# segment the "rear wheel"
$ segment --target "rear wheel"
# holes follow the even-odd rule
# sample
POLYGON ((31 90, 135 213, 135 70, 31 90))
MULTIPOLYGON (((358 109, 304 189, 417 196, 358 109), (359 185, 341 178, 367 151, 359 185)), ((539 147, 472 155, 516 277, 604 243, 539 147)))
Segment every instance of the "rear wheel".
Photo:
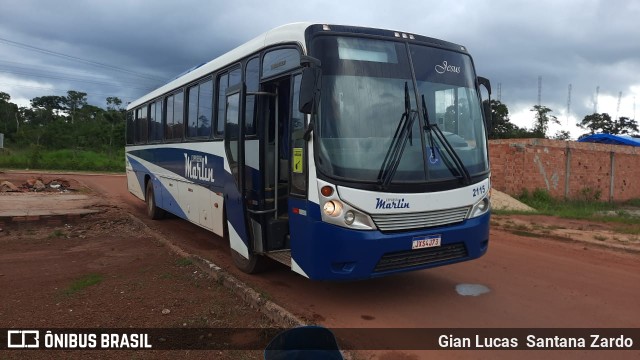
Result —
POLYGON ((163 218, 165 214, 164 210, 156 206, 155 198, 154 193, 153 184, 151 180, 148 180, 146 187, 145 196, 145 200, 147 207, 147 214, 151 219, 156 220, 163 218))

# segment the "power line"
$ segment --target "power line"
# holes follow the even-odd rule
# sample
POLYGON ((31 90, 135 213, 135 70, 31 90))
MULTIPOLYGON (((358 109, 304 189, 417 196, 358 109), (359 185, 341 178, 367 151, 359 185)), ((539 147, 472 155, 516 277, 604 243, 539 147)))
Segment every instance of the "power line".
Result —
POLYGON ((53 51, 14 41, 2 38, 0 38, 0 42, 13 46, 21 48, 38 52, 45 54, 83 63, 91 65, 105 68, 117 71, 128 73, 139 77, 146 78, 152 80, 161 82, 165 82, 167 79, 162 79, 155 77, 151 75, 141 73, 107 64, 85 59, 74 56, 61 53, 53 51))
MULTIPOLYGON (((8 83, 0 83, 0 85, 5 86, 18 87, 50 91, 56 93, 66 93, 70 90, 59 89, 61 88, 43 87, 33 86, 27 85, 8 83)), ((111 96, 115 96, 115 94, 108 94, 92 92, 87 92, 86 91, 87 95, 98 96, 103 96, 107 97, 111 96)), ((128 101, 132 101, 136 99, 128 98, 120 98, 123 102, 128 101)))
MULTIPOLYGON (((0 69, 0 73, 7 73, 17 75, 29 76, 34 77, 45 78, 75 82, 80 82, 99 85, 115 87, 124 88, 121 84, 117 84, 91 80, 61 76, 47 75, 37 74, 26 72, 15 71, 5 70, 0 69)), ((150 91, 154 88, 151 87, 145 88, 131 87, 127 88, 138 90, 150 91)))
MULTIPOLYGON (((31 64, 15 62, 12 61, 0 60, 0 66, 9 70, 16 69, 48 73, 58 75, 64 75, 62 76, 71 75, 83 75, 75 68, 75 72, 59 71, 61 67, 45 66, 38 64, 31 64)), ((140 84, 141 81, 144 82, 153 81, 153 85, 149 86, 155 86, 158 84, 154 80, 134 80, 129 77, 129 75, 124 75, 126 80, 135 82, 129 82, 129 84, 140 84)), ((89 78, 94 78, 97 80, 103 79, 97 77, 89 76, 89 78)), ((86 70, 84 73, 87 74, 86 70)))

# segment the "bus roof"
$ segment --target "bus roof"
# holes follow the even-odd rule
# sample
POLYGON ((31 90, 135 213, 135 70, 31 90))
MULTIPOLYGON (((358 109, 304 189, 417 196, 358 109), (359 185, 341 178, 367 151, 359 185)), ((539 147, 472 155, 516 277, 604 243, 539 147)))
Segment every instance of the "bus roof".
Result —
POLYGON ((300 22, 285 25, 278 27, 264 33, 236 48, 204 64, 185 74, 174 79, 168 83, 132 102, 128 105, 127 110, 128 110, 145 103, 173 90, 181 87, 208 74, 212 73, 223 67, 231 64, 265 47, 281 43, 292 42, 297 42, 305 51, 305 30, 313 23, 305 22, 300 22))
POLYGON ((297 43, 306 54, 305 33, 308 28, 317 26, 321 29, 325 26, 338 32, 343 32, 394 37, 414 40, 457 51, 466 52, 466 48, 457 44, 420 35, 407 34, 391 30, 339 25, 324 25, 308 22, 300 22, 283 25, 268 31, 222 55, 179 76, 168 83, 132 102, 128 106, 126 110, 130 110, 203 77, 217 71, 269 46, 286 43, 297 43))

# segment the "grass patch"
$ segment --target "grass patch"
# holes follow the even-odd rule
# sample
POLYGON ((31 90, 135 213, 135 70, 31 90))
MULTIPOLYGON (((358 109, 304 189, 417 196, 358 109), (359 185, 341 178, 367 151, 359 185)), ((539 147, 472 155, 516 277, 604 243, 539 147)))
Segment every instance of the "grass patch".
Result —
MULTIPOLYGON (((621 209, 624 205, 629 206, 629 201, 623 204, 598 201, 600 197, 597 193, 588 189, 582 192, 579 199, 566 200, 564 199, 554 199, 545 189, 537 189, 532 192, 525 190, 517 198, 522 202, 536 209, 536 213, 510 212, 501 212, 504 214, 533 214, 555 216, 565 218, 590 220, 590 221, 613 222, 634 225, 640 225, 640 218, 631 216, 621 209)), ((640 204, 640 199, 636 202, 640 204)))
POLYGON ((4 152, 0 152, 0 168, 28 169, 54 170, 95 171, 123 172, 125 169, 125 164, 124 149, 109 153, 86 150, 67 149, 57 150, 46 150, 38 148, 15 150, 4 152))
POLYGON ((189 266, 193 264, 193 262, 191 259, 187 258, 181 258, 175 261, 176 265, 182 267, 189 266))
POLYGON ((88 287, 98 284, 103 281, 103 277, 101 274, 94 273, 88 274, 81 277, 73 282, 68 288, 63 291, 66 296, 70 296, 78 292, 83 290, 88 287))
POLYGON ((519 230, 514 230, 510 232, 512 233, 512 234, 520 236, 529 237, 539 238, 546 237, 542 234, 539 234, 527 231, 519 230))
POLYGON ((623 224, 618 226, 614 227, 614 231, 620 233, 634 235, 640 235, 640 226, 636 226, 625 224, 623 224))
POLYGON ((173 274, 169 273, 165 273, 161 275, 160 274, 160 279, 169 280, 173 279, 176 277, 173 274))
POLYGON ((61 230, 57 229, 53 231, 48 235, 48 238, 57 238, 62 237, 66 234, 61 230))
POLYGON ((640 199, 633 199, 626 201, 624 204, 628 206, 636 207, 640 208, 640 199))

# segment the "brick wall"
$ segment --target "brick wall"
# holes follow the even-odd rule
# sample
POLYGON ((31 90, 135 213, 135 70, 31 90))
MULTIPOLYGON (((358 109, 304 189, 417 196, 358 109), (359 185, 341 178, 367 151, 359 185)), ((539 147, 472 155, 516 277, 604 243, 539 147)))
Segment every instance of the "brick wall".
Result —
POLYGON ((546 189, 553 197, 581 198, 586 193, 594 194, 599 192, 601 200, 623 201, 640 197, 640 147, 625 146, 540 139, 506 139, 504 140, 491 140, 489 146, 492 174, 492 184, 494 188, 512 195, 519 195, 523 189, 534 190, 538 188, 546 189))

